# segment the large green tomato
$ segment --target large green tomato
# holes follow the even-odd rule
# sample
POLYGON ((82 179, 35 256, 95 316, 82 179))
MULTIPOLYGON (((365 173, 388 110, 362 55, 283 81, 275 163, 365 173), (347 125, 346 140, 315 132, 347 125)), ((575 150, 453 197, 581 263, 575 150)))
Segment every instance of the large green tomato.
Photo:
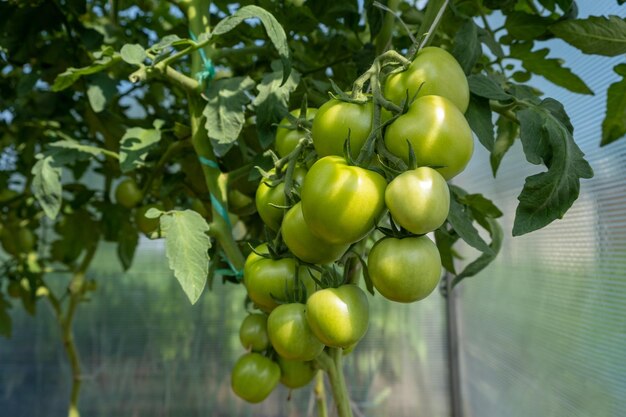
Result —
POLYGON ((426 234, 440 227, 445 221, 448 215, 450 203, 450 196, 448 186, 444 178, 434 169, 427 167, 421 167, 414 170, 405 171, 390 182, 385 191, 385 203, 397 224, 415 234, 426 234))
POLYGON ((302 387, 308 384, 314 377, 317 372, 317 370, 313 361, 304 361, 288 360, 278 355, 277 361, 281 370, 281 377, 280 382, 288 388, 294 389, 302 387))
POLYGON ((400 238, 383 238, 374 245, 368 256, 368 269, 371 280, 378 292, 386 298, 398 302, 408 303, 423 299, 431 293, 437 286, 441 275, 442 269, 440 254, 435 244, 427 236, 400 238))
POLYGON ((307 321, 305 312, 306 308, 304 304, 298 303, 290 303, 278 306, 269 314, 267 325, 268 334, 272 345, 278 354, 287 359, 305 361, 309 361, 314 359, 324 350, 324 345, 316 337, 311 330, 307 321))
MULTIPOLYGON (((301 129, 291 129, 291 123, 287 117, 284 117, 277 128, 275 143, 275 147, 277 152, 280 157, 284 157, 293 151, 296 147, 301 138, 305 136, 305 130, 301 129)), ((307 108, 306 117, 307 121, 313 121, 317 112, 317 108, 307 108)), ((291 111, 292 115, 297 118, 300 116, 300 109, 291 111)))
POLYGON ((311 295, 306 303, 306 316, 311 329, 318 339, 328 346, 345 348, 353 345, 359 341, 367 332, 369 321, 369 304, 366 294, 356 285, 349 284, 336 288, 329 288, 321 290, 311 295))
POLYGON ((312 234, 335 245, 350 244, 360 240, 368 234, 376 225, 384 210, 384 192, 387 184, 384 177, 375 172, 355 166, 348 165, 344 158, 335 156, 327 156, 317 161, 311 168, 305 178, 301 193, 302 210, 304 218, 312 234))
POLYGON ((384 137, 385 143, 390 152, 408 162, 408 150, 407 139, 411 144, 415 153, 418 166, 433 166, 447 180, 451 179, 463 170, 469 162, 473 152, 473 141, 471 129, 463 114, 447 99, 443 97, 430 95, 418 98, 410 106, 408 112, 401 116, 388 126, 384 137))
POLYGON ((255 314, 249 314, 242 322, 239 331, 239 338, 244 348, 257 352, 261 352, 267 349, 270 343, 267 331, 267 315, 254 313, 255 314))
MULTIPOLYGON (((285 185, 283 181, 272 188, 267 180, 262 180, 257 189, 255 201, 258 212, 264 223, 272 230, 278 230, 281 224, 285 209, 283 208, 286 204, 286 198, 284 190, 285 185)), ((301 167, 295 167, 293 175, 293 179, 294 185, 301 185, 306 174, 306 170, 301 167)), ((276 172, 272 169, 269 174, 276 172)))
POLYGON ((267 398, 277 385, 280 379, 281 373, 279 365, 272 360, 257 353, 249 353, 244 355, 237 361, 232 370, 231 375, 231 386, 236 395, 245 400, 251 403, 257 403, 262 401, 267 398))
POLYGON ((320 157, 331 155, 344 156, 344 143, 350 134, 351 156, 357 157, 371 131, 373 118, 373 105, 372 101, 362 104, 344 102, 337 99, 331 99, 320 107, 313 122, 312 131, 313 143, 316 151, 320 157))
POLYGON ((285 213, 282 224, 281 231, 284 242, 292 253, 300 259, 306 262, 316 264, 324 264, 333 262, 338 259, 345 253, 349 246, 348 244, 332 244, 312 234, 303 217, 300 201, 285 213))
POLYGON ((390 75, 385 82, 384 91, 386 97, 399 105, 406 97, 406 91, 410 100, 417 93, 417 97, 432 95, 442 96, 448 99, 463 113, 467 110, 469 102, 469 88, 467 79, 460 65, 452 55, 443 49, 435 47, 426 47, 419 52, 414 60, 405 72, 390 75))
POLYGON ((127 208, 132 208, 138 205, 143 199, 143 195, 136 182, 132 178, 127 178, 118 184, 115 190, 115 198, 118 203, 127 208))
POLYGON ((299 267, 295 258, 284 258, 275 260, 261 257, 253 252, 248 258, 244 266, 244 284, 251 300, 264 312, 270 312, 280 304, 275 300, 285 300, 290 292, 295 288, 296 282, 296 271, 298 271, 297 279, 303 284, 308 295, 315 291, 315 283, 310 276, 306 267, 299 267))

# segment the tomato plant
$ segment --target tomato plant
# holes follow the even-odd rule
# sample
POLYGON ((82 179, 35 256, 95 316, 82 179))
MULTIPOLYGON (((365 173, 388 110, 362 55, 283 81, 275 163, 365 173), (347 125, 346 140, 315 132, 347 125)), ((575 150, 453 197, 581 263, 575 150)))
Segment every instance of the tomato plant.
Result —
POLYGON ((281 233, 286 245, 293 254, 300 259, 308 263, 321 264, 331 263, 340 258, 343 253, 348 249, 348 244, 332 244, 314 235, 309 228, 305 221, 303 216, 300 201, 288 210, 284 217, 281 228, 281 233))
POLYGON ((231 385, 233 390, 238 396, 247 401, 253 403, 257 403, 263 401, 274 389, 277 385, 281 377, 281 373, 279 365, 270 359, 257 353, 249 353, 242 356, 235 364, 231 373, 231 385))
POLYGON ((312 131, 312 138, 315 149, 320 157, 332 155, 340 156, 344 155, 344 143, 349 137, 352 156, 358 155, 371 131, 373 124, 373 103, 369 101, 363 104, 346 102, 335 99, 331 99, 322 105, 319 109, 313 122, 312 131))
POLYGON ((369 323, 369 303, 364 292, 357 285, 344 285, 338 288, 329 288, 318 291, 311 295, 306 304, 306 318, 314 334, 327 346, 345 348, 350 347, 359 341, 366 333, 369 323))
POLYGON ((289 360, 309 361, 314 359, 321 353, 324 348, 324 344, 318 340, 309 327, 305 313, 306 308, 304 304, 296 303, 288 303, 277 307, 269 314, 267 326, 269 338, 272 345, 279 355, 289 360))
POLYGON ((407 98, 411 100, 420 97, 431 95, 444 97, 449 100, 463 113, 467 110, 469 103, 469 88, 467 78, 457 60, 448 51, 437 47, 427 47, 420 50, 406 71, 390 75, 385 82, 384 91, 386 97, 398 104, 407 98))
MULTIPOLYGON (((288 118, 285 116, 277 127, 275 146, 278 156, 285 157, 295 149, 299 142, 305 135, 305 130, 298 126, 292 126, 288 118)), ((306 121, 310 122, 314 120, 317 110, 316 108, 307 108, 306 113, 306 121)), ((290 112, 294 118, 300 118, 300 109, 297 109, 290 112)))
POLYGON ((419 237, 408 237, 400 239, 389 237, 378 241, 372 248, 368 256, 368 268, 370 277, 377 291, 386 298, 398 302, 408 303, 423 299, 427 296, 436 288, 441 276, 442 269, 440 255, 436 245, 426 236, 419 237))
MULTIPOLYGON (((285 186, 284 182, 280 182, 272 184, 271 180, 262 180, 257 190, 255 199, 258 212, 266 225, 273 230, 277 230, 280 226, 284 213, 286 204, 285 190, 285 186)), ((306 169, 299 167, 294 170, 293 180, 295 184, 302 184, 304 178, 306 174, 306 169)), ((272 175, 276 171, 270 171, 268 175, 272 175)))
POLYGON ((348 165, 344 158, 336 156, 328 156, 317 161, 311 168, 305 177, 301 192, 302 198, 302 211, 304 219, 312 234, 331 243, 338 245, 354 243, 368 234, 375 226, 384 209, 384 191, 387 184, 384 178, 378 173, 355 166, 348 165))
POLYGON ((257 352, 261 352, 267 349, 270 343, 267 331, 267 315, 263 314, 254 313, 248 315, 242 322, 239 331, 239 336, 242 346, 247 349, 257 352))
POLYGON ((448 215, 450 203, 450 195, 446 180, 435 170, 428 167, 422 167, 404 172, 391 181, 385 190, 385 202, 395 222, 414 234, 423 234, 431 232, 443 225, 448 215))
POLYGON ((419 166, 430 166, 437 169, 447 181, 460 173, 467 165, 473 153, 473 139, 470 127, 464 116, 451 101, 443 97, 431 95, 418 98, 409 107, 409 111, 390 124, 385 134, 385 142, 389 150, 395 155, 407 161, 409 157, 408 141, 412 146, 419 166))

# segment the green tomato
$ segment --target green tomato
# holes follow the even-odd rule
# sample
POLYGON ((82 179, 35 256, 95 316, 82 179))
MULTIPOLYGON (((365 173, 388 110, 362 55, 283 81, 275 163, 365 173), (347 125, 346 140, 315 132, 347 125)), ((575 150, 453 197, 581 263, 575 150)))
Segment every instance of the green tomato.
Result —
POLYGON ((346 348, 351 346, 358 342, 367 332, 369 321, 369 304, 366 294, 356 285, 349 284, 336 288, 329 288, 318 291, 310 296, 306 305, 306 316, 311 329, 317 338, 327 346, 346 348))
POLYGON ((268 358, 256 353, 249 353, 242 356, 235 364, 231 373, 231 386, 236 395, 245 400, 251 403, 257 403, 262 401, 267 398, 277 385, 280 379, 281 374, 279 365, 268 358))
POLYGON ((160 218, 151 218, 145 217, 146 212, 151 208, 155 208, 159 210, 163 211, 164 209, 163 205, 159 203, 155 204, 149 204, 141 207, 136 210, 134 218, 138 229, 145 234, 148 235, 156 230, 159 226, 160 218))
POLYGON ((36 242, 36 238, 33 232, 28 227, 20 227, 16 225, 10 225, 4 229, 0 241, 3 249, 9 254, 15 256, 21 254, 30 252, 35 246, 36 242))
POLYGON ((315 283, 310 276, 306 267, 299 267, 295 258, 284 258, 275 260, 261 257, 253 252, 248 258, 244 266, 244 284, 251 300, 264 312, 270 312, 280 304, 275 300, 283 300, 287 299, 289 293, 292 292, 296 285, 296 270, 298 273, 297 278, 304 287, 308 295, 315 291, 315 283))
POLYGON ((450 196, 448 186, 444 178, 434 169, 427 167, 421 167, 414 170, 410 170, 403 173, 390 182, 385 191, 385 203, 397 224, 415 234, 426 234, 440 227, 445 221, 448 215, 450 203, 450 196))
POLYGON ((390 152, 408 162, 408 150, 407 139, 411 144, 415 154, 418 166, 433 166, 447 181, 463 171, 473 154, 473 140, 471 130, 463 114, 447 99, 443 97, 430 95, 418 98, 410 106, 408 112, 398 118, 388 126, 384 136, 385 144, 390 152))
POLYGON ((127 208, 133 208, 139 204, 143 200, 143 195, 136 182, 132 178, 127 178, 118 184, 115 190, 115 198, 118 203, 127 208))
MULTIPOLYGON (((278 230, 281 224, 285 209, 283 208, 286 204, 286 198, 284 189, 285 185, 283 181, 272 188, 269 183, 264 178, 258 186, 255 199, 257 210, 264 223, 272 230, 278 230)), ((296 186, 301 185, 306 174, 306 170, 301 167, 296 167, 293 174, 293 181, 296 186)), ((273 169, 268 172, 271 174, 276 171, 273 169)))
POLYGON ((302 211, 304 219, 312 234, 330 243, 337 245, 351 244, 365 237, 376 225, 384 210, 384 193, 387 182, 379 173, 355 166, 348 165, 344 158, 335 156, 327 156, 317 161, 311 168, 305 178, 301 193, 302 211))
POLYGON ((390 75, 385 82, 384 91, 386 97, 398 105, 406 98, 408 89, 408 98, 412 99, 417 93, 417 97, 432 95, 442 96, 448 99, 463 113, 467 110, 469 103, 469 88, 467 79, 460 65, 452 55, 443 49, 435 47, 426 47, 419 52, 407 70, 403 72, 390 75))
POLYGON ((373 114, 374 104, 370 101, 364 104, 344 102, 337 99, 331 99, 320 107, 313 122, 312 131, 313 143, 316 151, 320 157, 331 155, 344 156, 344 144, 349 134, 352 157, 357 157, 372 129, 373 114))
POLYGON ((345 253, 349 246, 348 244, 332 244, 313 235, 306 223, 303 216, 300 201, 285 213, 282 224, 281 231, 284 242, 292 253, 300 259, 306 262, 316 264, 324 264, 333 262, 338 259, 345 253))
POLYGON ((420 300, 429 295, 437 286, 441 275, 442 269, 440 254, 435 244, 427 236, 400 238, 383 238, 374 245, 368 256, 368 268, 370 277, 374 286, 382 296, 393 301, 408 303, 420 300))
POLYGON ((298 303, 290 303, 278 306, 269 315, 267 324, 268 334, 272 345, 278 354, 285 358, 293 360, 308 361, 315 359, 324 349, 324 344, 318 340, 311 330, 307 321, 305 312, 306 308, 304 304, 298 303))
MULTIPOLYGON (((275 147, 277 152, 280 157, 284 157, 294 150, 302 137, 306 134, 304 129, 291 129, 291 123, 287 117, 284 117, 277 128, 275 143, 275 147)), ((317 112, 317 108, 307 108, 306 117, 308 121, 313 121, 317 112)), ((291 111, 292 115, 297 118, 300 116, 300 109, 291 111)))
POLYGON ((267 349, 270 343, 267 331, 267 315, 254 313, 255 314, 249 314, 242 322, 239 331, 239 338, 244 348, 253 350, 251 351, 261 352, 267 349))
POLYGON ((285 386, 292 389, 300 388, 309 384, 316 374, 317 370, 313 361, 306 361, 288 360, 278 355, 277 361, 281 370, 281 377, 280 382, 285 386))

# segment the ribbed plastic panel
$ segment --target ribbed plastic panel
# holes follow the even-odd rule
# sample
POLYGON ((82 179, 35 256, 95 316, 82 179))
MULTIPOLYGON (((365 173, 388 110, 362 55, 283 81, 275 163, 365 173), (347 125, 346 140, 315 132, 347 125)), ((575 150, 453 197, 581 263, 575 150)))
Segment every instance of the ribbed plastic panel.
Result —
MULTIPOLYGON (((514 212, 525 176, 542 170, 526 163, 519 142, 505 158, 496 182, 490 175, 488 155, 480 148, 468 171, 457 182, 471 192, 481 192, 496 202, 506 213, 502 223, 506 238, 501 254, 495 263, 478 277, 468 279, 460 288, 459 316, 464 417, 620 417, 626 414, 626 139, 600 149, 601 124, 605 111, 607 86, 619 79, 611 68, 624 59, 586 56, 560 41, 550 42, 551 57, 564 57, 567 65, 580 75, 596 94, 592 97, 572 94, 557 88, 540 79, 533 80, 546 94, 561 101, 572 118, 575 139, 585 153, 595 172, 594 179, 582 181, 581 196, 565 217, 539 232, 516 238, 510 237, 514 212)), ((626 10, 612 2, 579 2, 581 16, 607 14, 625 15, 626 10)))

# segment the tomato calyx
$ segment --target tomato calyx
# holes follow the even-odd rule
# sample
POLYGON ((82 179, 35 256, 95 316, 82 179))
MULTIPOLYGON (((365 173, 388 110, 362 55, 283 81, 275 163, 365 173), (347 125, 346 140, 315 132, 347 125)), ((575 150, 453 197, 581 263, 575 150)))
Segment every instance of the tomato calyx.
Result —
POLYGON ((388 215, 390 227, 377 226, 376 229, 380 232, 386 237, 392 237, 398 239, 423 236, 425 234, 415 234, 396 224, 390 212, 389 211, 388 215))

